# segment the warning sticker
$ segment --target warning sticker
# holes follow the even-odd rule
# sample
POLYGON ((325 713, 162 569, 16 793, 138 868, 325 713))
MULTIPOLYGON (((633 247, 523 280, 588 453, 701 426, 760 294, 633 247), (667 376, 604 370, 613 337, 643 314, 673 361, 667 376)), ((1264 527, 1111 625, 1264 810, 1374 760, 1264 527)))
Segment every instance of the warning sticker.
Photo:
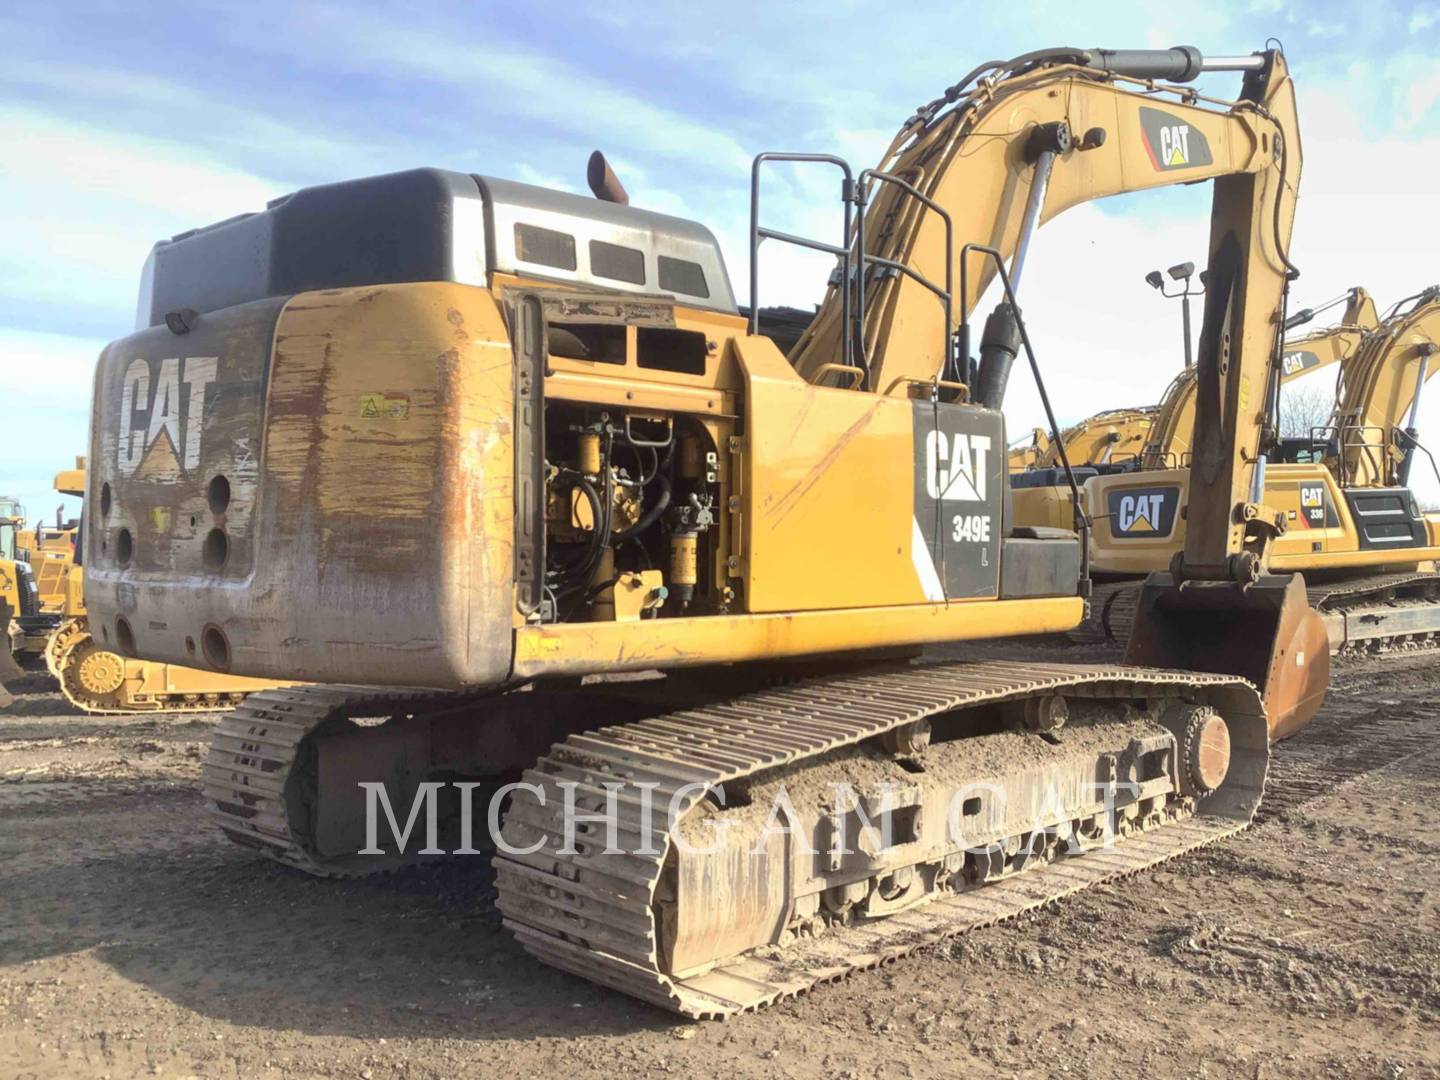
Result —
POLYGON ((408 420, 410 403, 407 395, 384 392, 374 392, 360 395, 360 404, 359 415, 362 419, 408 420))

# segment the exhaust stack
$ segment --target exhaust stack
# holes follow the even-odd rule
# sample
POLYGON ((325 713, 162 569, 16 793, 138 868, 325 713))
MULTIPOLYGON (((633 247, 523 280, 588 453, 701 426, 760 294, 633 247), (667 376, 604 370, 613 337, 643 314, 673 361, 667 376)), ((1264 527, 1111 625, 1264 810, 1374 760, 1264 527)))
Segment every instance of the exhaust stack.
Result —
POLYGON ((628 194, 601 151, 597 150, 590 155, 587 167, 587 181, 595 197, 601 200, 626 205, 630 204, 628 194))

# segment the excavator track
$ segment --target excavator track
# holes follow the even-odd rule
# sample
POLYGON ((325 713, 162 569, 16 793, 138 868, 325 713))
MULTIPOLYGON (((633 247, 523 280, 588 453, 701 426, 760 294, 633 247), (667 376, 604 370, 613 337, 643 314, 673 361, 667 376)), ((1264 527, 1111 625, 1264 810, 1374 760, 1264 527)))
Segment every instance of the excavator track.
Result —
MULTIPOLYGON (((516 792, 503 829, 506 854, 496 856, 498 907, 523 947, 546 963, 692 1018, 720 1018, 758 1008, 900 957, 951 936, 1008 919, 1095 884, 1138 872, 1247 827, 1260 803, 1269 753, 1262 705, 1250 684, 1232 677, 1133 668, 992 662, 931 665, 832 679, 752 694, 723 703, 570 737, 524 775, 535 790, 516 792), (563 784, 598 799, 574 804, 588 810, 604 805, 605 785, 652 784, 662 798, 680 797, 688 784, 711 791, 784 768, 814 768, 841 752, 947 713, 1057 695, 1113 701, 1199 698, 1222 703, 1236 750, 1228 780, 1206 800, 1178 799, 1120 829, 1120 843, 1065 856, 1034 842, 1050 822, 1004 846, 1004 859, 979 876, 952 876, 922 903, 876 919, 812 920, 768 946, 749 949, 690 972, 665 971, 666 924, 660 908, 674 902, 673 837, 651 824, 643 801, 622 794, 614 801, 620 818, 616 835, 646 840, 630 852, 600 853, 592 843, 565 842, 563 784)), ((696 792, 682 804, 677 831, 706 801, 696 792)), ((984 735, 961 742, 983 744, 984 735)))
POLYGON ((1325 620, 1333 652, 1342 655, 1361 655, 1403 649, 1433 648, 1440 640, 1440 572, 1403 572, 1325 583, 1310 584, 1307 590, 1309 602, 1325 620))
POLYGON ((1074 643, 1083 645, 1102 644, 1125 644, 1133 624, 1141 592, 1142 582, 1125 581, 1098 584, 1093 587, 1085 621, 1065 636, 1074 643))
POLYGON ((213 821, 235 843, 258 850, 265 856, 313 875, 325 877, 356 877, 394 869, 414 859, 403 856, 327 857, 316 848, 310 834, 309 787, 304 765, 308 740, 327 728, 364 716, 410 714, 464 702, 464 695, 421 689, 332 685, 288 687, 254 693, 216 725, 202 769, 202 789, 213 821))
MULTIPOLYGON (((1307 599, 1325 621, 1333 654, 1344 656, 1370 654, 1393 650, 1432 648, 1440 643, 1440 572, 1400 572, 1308 585, 1307 599)), ((1097 585, 1090 601, 1090 613, 1083 625, 1066 636, 1076 644, 1127 643, 1144 582, 1129 581, 1097 585)))

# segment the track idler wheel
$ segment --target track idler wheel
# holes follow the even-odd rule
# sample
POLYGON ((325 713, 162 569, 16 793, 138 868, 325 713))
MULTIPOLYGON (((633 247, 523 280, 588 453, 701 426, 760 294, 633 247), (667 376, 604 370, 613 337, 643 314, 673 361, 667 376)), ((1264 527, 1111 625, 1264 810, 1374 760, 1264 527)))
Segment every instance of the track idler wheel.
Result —
POLYGON ((1178 769, 1182 795, 1202 798, 1211 794, 1221 786, 1229 772, 1231 757, 1231 741, 1228 727, 1223 717, 1213 707, 1202 705, 1177 705, 1166 711, 1160 722, 1174 733, 1177 745, 1178 769))
POLYGON ((76 648, 76 655, 71 659, 74 665, 76 682, 85 693, 97 698, 108 696, 119 690, 123 684, 125 675, 124 659, 116 654, 100 648, 88 640, 76 648))

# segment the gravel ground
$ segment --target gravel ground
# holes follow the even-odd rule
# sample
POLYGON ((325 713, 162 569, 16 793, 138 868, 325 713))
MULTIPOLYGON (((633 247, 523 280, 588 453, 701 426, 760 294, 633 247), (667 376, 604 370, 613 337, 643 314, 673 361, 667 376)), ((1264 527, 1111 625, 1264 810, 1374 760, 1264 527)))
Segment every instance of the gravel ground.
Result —
POLYGON ((745 1018, 695 1025, 530 962, 499 926, 488 859, 466 859, 362 882, 317 881, 266 863, 226 843, 203 821, 197 774, 210 723, 182 716, 94 717, 72 714, 44 678, 16 684, 17 700, 0 720, 0 1076, 442 1077, 465 1073, 603 1075, 650 1070, 698 1075, 890 1076, 983 1075, 1440 1076, 1440 875, 1434 809, 1440 802, 1440 769, 1429 751, 1440 734, 1440 664, 1433 654, 1397 655, 1343 666, 1319 720, 1277 750, 1262 821, 1245 833, 1158 869, 745 1018))

